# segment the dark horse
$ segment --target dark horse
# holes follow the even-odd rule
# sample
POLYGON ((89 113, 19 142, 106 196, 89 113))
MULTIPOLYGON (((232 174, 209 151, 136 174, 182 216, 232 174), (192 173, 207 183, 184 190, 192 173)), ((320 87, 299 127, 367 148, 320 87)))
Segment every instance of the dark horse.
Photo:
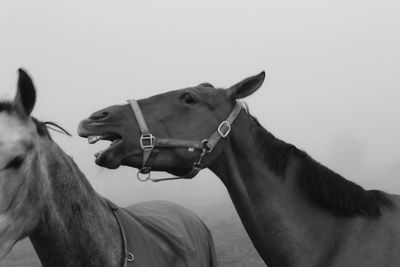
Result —
POLYGON ((96 112, 81 123, 78 132, 83 137, 90 137, 91 143, 101 138, 115 141, 108 149, 97 155, 96 163, 101 166, 115 168, 124 165, 140 168, 143 175, 148 175, 151 170, 166 171, 183 178, 192 177, 199 169, 208 167, 220 178, 227 188, 242 221, 254 245, 268 266, 364 266, 400 266, 400 197, 375 190, 366 190, 322 165, 294 146, 278 139, 260 125, 237 100, 252 94, 262 85, 265 75, 263 71, 258 75, 247 78, 227 89, 216 89, 209 83, 169 92, 123 105, 114 105, 96 112))
POLYGON ((43 266, 60 267, 65 266, 100 267, 122 266, 163 267, 179 266, 192 267, 217 266, 213 242, 208 229, 198 217, 187 209, 169 202, 153 201, 135 204, 126 209, 119 208, 95 192, 84 175, 69 156, 51 139, 46 124, 41 122, 30 116, 35 102, 36 94, 32 81, 24 71, 20 70, 17 94, 13 102, 0 102, 0 258, 4 257, 18 240, 29 236, 43 266))

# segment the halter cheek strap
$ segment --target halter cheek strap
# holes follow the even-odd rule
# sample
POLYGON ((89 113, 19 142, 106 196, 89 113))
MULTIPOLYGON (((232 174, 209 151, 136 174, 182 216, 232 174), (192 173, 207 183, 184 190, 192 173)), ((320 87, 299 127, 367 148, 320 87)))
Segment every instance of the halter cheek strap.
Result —
POLYGON ((141 132, 140 141, 140 145, 142 149, 143 153, 143 159, 142 166, 143 166, 139 171, 144 174, 146 174, 150 172, 151 171, 151 167, 146 165, 148 162, 153 149, 154 149, 155 145, 155 138, 150 132, 148 128, 140 108, 136 100, 128 100, 133 111, 137 122, 141 132))
POLYGON ((217 144, 221 138, 224 138, 228 136, 231 130, 231 127, 235 119, 236 119, 240 112, 242 108, 242 104, 238 101, 237 101, 235 106, 231 113, 229 115, 226 120, 222 121, 215 132, 208 138, 208 142, 207 145, 210 149, 210 153, 217 144))
POLYGON ((143 153, 142 167, 137 174, 137 178, 141 181, 151 180, 154 182, 179 179, 189 179, 195 177, 203 167, 202 160, 204 156, 212 151, 221 138, 227 137, 230 133, 232 124, 239 114, 242 108, 242 104, 238 101, 226 120, 222 121, 215 132, 207 139, 200 141, 196 141, 165 138, 157 138, 150 133, 140 108, 136 100, 132 99, 128 101, 132 109, 141 132, 140 140, 139 140, 143 153), (185 148, 192 152, 195 150, 202 150, 198 160, 194 162, 191 171, 185 175, 176 177, 152 179, 151 176, 151 167, 159 151, 154 149, 156 147, 176 147, 185 148))

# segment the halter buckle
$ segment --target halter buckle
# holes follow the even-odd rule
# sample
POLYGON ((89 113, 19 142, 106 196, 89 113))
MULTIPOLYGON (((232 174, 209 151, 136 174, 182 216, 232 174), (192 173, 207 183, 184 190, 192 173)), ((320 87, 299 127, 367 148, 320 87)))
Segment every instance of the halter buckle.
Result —
POLYGON ((140 145, 143 151, 144 150, 152 150, 154 148, 155 144, 155 137, 150 133, 143 133, 140 138, 140 145))
POLYGON ((217 130, 221 137, 224 138, 229 134, 231 130, 231 126, 229 122, 225 120, 226 121, 221 122, 221 124, 219 125, 217 130))

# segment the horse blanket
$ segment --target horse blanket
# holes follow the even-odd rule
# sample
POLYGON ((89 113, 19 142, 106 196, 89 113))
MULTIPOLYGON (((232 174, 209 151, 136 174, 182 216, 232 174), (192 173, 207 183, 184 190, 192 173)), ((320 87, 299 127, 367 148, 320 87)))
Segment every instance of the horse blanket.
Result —
POLYGON ((147 267, 151 266, 164 267, 213 267, 218 266, 213 241, 209 230, 197 215, 185 208, 176 204, 164 201, 150 201, 138 203, 122 209, 110 201, 109 203, 119 223, 124 243, 125 257, 123 266, 147 267))

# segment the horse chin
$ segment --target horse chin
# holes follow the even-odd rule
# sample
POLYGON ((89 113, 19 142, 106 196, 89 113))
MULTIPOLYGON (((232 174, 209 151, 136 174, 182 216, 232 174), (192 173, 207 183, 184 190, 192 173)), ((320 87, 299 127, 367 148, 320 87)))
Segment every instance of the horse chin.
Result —
POLYGON ((0 215, 0 260, 8 254, 10 253, 10 252, 17 240, 17 238, 13 238, 16 234, 15 229, 9 224, 13 223, 8 216, 2 215, 0 215))
POLYGON ((138 169, 142 168, 142 152, 143 151, 139 150, 129 153, 129 155, 125 157, 123 157, 121 161, 121 165, 138 169))
POLYGON ((10 253, 13 247, 16 242, 16 241, 9 240, 5 241, 2 240, 2 243, 0 245, 0 260, 6 256, 10 253))
POLYGON ((120 158, 113 155, 113 153, 106 153, 108 152, 107 150, 103 152, 96 156, 95 162, 98 166, 103 167, 110 169, 117 169, 120 165, 121 167, 121 162, 120 158))

